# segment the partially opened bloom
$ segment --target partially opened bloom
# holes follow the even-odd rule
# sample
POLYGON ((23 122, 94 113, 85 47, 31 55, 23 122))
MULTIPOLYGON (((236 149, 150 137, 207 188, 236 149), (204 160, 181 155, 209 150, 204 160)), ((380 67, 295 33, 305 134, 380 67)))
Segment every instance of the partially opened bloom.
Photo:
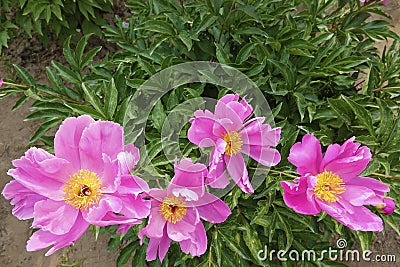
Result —
POLYGON ((207 174, 207 169, 205 165, 201 164, 193 164, 190 159, 183 159, 179 164, 175 164, 175 175, 168 186, 167 190, 155 189, 150 190, 149 195, 151 198, 151 210, 147 226, 138 233, 142 243, 143 236, 148 236, 149 240, 146 257, 148 261, 154 260, 158 257, 162 262, 169 248, 171 241, 178 242, 183 252, 195 256, 199 256, 205 253, 207 246, 207 236, 201 219, 214 223, 220 223, 226 220, 231 212, 228 206, 220 199, 204 190, 204 179, 207 174))
POLYGON ((210 171, 206 181, 211 187, 218 188, 225 188, 229 183, 226 170, 237 185, 246 193, 253 193, 254 190, 250 182, 244 158, 242 153, 246 154, 264 166, 273 166, 280 162, 280 155, 278 151, 270 147, 278 144, 280 137, 280 128, 274 128, 273 130, 269 124, 264 124, 265 118, 260 117, 248 120, 253 112, 252 107, 248 104, 244 98, 239 102, 239 95, 235 94, 228 94, 220 99, 216 105, 214 113, 207 111, 198 110, 194 113, 195 117, 190 120, 191 126, 188 132, 188 137, 191 142, 201 147, 213 147, 210 156, 210 171))
POLYGON ((323 157, 320 142, 313 136, 308 134, 303 137, 302 141, 295 144, 291 149, 288 160, 297 167, 297 171, 300 176, 293 181, 296 183, 286 182, 281 182, 284 192, 284 200, 287 205, 298 213, 314 215, 324 211, 338 221, 353 230, 370 231, 383 231, 383 224, 381 218, 373 213, 363 205, 379 206, 384 202, 384 194, 389 191, 389 187, 385 184, 375 179, 367 177, 359 177, 360 173, 365 169, 371 159, 370 149, 355 142, 353 137, 346 141, 343 145, 335 144, 329 145, 323 157))
POLYGON ((383 203, 379 205, 378 204, 378 208, 386 215, 389 215, 393 213, 396 207, 395 204, 394 200, 391 198, 386 197, 386 198, 383 199, 383 203))
POLYGON ((0 86, 1 88, 3 84, 3 80, 1 79, 0 79, 0 86))
POLYGON ((30 238, 27 245, 27 251, 34 251, 54 245, 45 255, 50 255, 57 250, 74 242, 84 233, 90 224, 101 226, 120 224, 137 224, 149 214, 150 202, 142 199, 141 192, 149 190, 147 185, 141 178, 129 175, 139 159, 139 150, 131 144, 124 146, 123 128, 115 123, 107 121, 95 121, 89 116, 81 116, 77 118, 68 118, 62 124, 56 134, 54 142, 55 155, 50 154, 42 149, 30 148, 22 158, 13 161, 14 169, 10 169, 7 173, 15 179, 6 185, 2 193, 14 205, 13 214, 20 219, 26 219, 33 218, 33 227, 40 228, 30 238))

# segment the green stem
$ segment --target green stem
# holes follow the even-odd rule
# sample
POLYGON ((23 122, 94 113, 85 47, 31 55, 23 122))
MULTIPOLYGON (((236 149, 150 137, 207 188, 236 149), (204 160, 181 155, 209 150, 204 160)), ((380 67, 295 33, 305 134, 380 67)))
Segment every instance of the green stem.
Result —
POLYGON ((7 82, 3 81, 3 85, 7 85, 19 87, 25 88, 29 88, 29 86, 18 84, 7 82))
MULTIPOLYGON (((297 178, 299 177, 285 172, 273 170, 270 169, 269 172, 275 173, 289 177, 293 178, 297 178)), ((253 170, 261 169, 259 168, 249 167, 251 169, 255 169, 253 170)))
POLYGON ((400 180, 400 176, 388 176, 383 174, 377 173, 373 173, 371 174, 379 177, 381 177, 389 179, 393 179, 400 180))

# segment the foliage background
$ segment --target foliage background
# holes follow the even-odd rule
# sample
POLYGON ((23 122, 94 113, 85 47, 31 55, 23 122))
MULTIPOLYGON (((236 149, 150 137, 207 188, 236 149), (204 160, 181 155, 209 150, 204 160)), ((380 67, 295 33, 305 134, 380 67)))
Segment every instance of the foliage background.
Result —
MULTIPOLYGON (((282 127, 282 138, 278 148, 285 160, 290 147, 306 133, 312 133, 318 137, 324 146, 355 136, 357 141, 371 148, 373 159, 364 174, 380 179, 391 186, 390 196, 398 200, 400 143, 399 124, 399 38, 390 28, 390 24, 383 20, 367 20, 373 13, 384 16, 379 3, 371 2, 365 5, 357 1, 320 1, 302 0, 274 1, 138 1, 128 0, 125 5, 132 13, 127 21, 117 17, 115 25, 103 25, 103 33, 108 42, 120 46, 119 51, 95 62, 94 58, 102 47, 86 49, 90 36, 86 35, 77 42, 67 37, 64 44, 64 55, 68 66, 55 61, 45 69, 51 86, 36 83, 35 78, 21 67, 15 66, 20 81, 29 87, 10 87, 2 90, 3 96, 23 93, 14 108, 31 98, 35 99, 29 120, 42 120, 42 124, 31 139, 32 143, 52 147, 52 131, 65 117, 88 113, 95 118, 113 120, 124 125, 130 107, 129 102, 143 82, 158 71, 179 63, 202 60, 227 64, 242 71, 254 81, 264 93, 272 109, 276 125, 282 127), (393 45, 380 54, 375 46, 376 42, 385 38, 394 39, 393 45)), ((293 179, 286 174, 295 175, 293 166, 284 160, 271 170, 262 186, 252 195, 246 195, 236 188, 224 199, 233 210, 228 220, 221 225, 208 225, 208 250, 201 258, 195 258, 181 253, 178 244, 173 244, 163 265, 212 266, 294 265, 298 264, 306 266, 311 263, 278 262, 264 263, 258 260, 256 253, 267 245, 269 249, 313 249, 320 251, 331 245, 332 236, 344 238, 352 245, 357 239, 364 250, 368 248, 374 234, 351 231, 324 214, 316 216, 305 216, 295 213, 284 205, 279 181, 293 179)), ((172 175, 172 166, 161 152, 161 128, 166 117, 179 103, 200 96, 221 96, 227 93, 227 89, 203 84, 193 84, 174 90, 155 105, 145 130, 148 155, 142 161, 151 161, 155 167, 155 176, 172 175)), ((146 246, 140 247, 137 238, 138 227, 134 227, 124 236, 113 234, 108 249, 123 248, 117 261, 118 267, 133 257, 132 266, 144 265, 146 246)), ((198 149, 188 143, 186 136, 187 125, 180 134, 182 149, 195 160, 199 155, 198 149)), ((382 216, 383 220, 399 234, 398 225, 400 215, 397 210, 392 216, 382 216)), ((115 231, 114 227, 95 229, 96 235, 100 232, 115 231)), ((326 261, 315 265, 339 266, 342 264, 326 261)), ((159 266, 159 262, 154 260, 149 266, 159 266)))

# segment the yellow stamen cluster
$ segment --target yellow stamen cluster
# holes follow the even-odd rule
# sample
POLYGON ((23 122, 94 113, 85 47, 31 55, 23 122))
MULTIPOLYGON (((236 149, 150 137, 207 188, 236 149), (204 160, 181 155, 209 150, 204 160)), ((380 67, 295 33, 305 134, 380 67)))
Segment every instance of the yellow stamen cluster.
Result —
POLYGON ((317 184, 314 188, 314 192, 315 196, 322 200, 329 202, 327 203, 335 202, 339 200, 339 196, 338 195, 342 194, 345 190, 344 183, 342 179, 337 175, 329 171, 324 171, 316 176, 317 180, 317 184))
POLYGON ((70 180, 64 185, 64 201, 77 209, 83 209, 87 210, 89 207, 98 203, 101 197, 102 193, 102 184, 99 178, 95 173, 88 170, 80 170, 80 171, 71 176, 70 180))
POLYGON ((161 205, 160 206, 160 213, 166 221, 170 222, 174 224, 175 224, 183 219, 186 214, 186 203, 182 198, 173 196, 169 196, 171 197, 165 197, 161 205))
POLYGON ((239 133, 235 131, 230 131, 232 132, 226 133, 222 136, 223 139, 227 144, 225 148, 225 154, 229 156, 231 156, 240 152, 243 144, 242 138, 240 134, 239 133))

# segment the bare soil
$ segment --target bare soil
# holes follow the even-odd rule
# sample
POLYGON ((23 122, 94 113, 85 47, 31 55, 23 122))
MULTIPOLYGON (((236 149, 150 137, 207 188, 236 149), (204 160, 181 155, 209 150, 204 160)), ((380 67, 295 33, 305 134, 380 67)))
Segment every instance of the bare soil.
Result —
MULTIPOLYGON (((102 267, 115 266, 115 262, 118 255, 117 251, 110 252, 106 250, 109 236, 102 234, 96 242, 92 232, 88 231, 72 246, 61 249, 49 257, 44 257, 44 251, 32 252, 26 252, 26 242, 32 233, 30 226, 31 221, 20 221, 11 214, 11 205, 4 198, 0 196, 0 267, 7 266, 13 267, 52 266, 91 266, 102 267)), ((8 169, 12 168, 11 161, 22 156, 27 149, 27 142, 38 126, 38 122, 23 121, 29 113, 30 101, 15 111, 10 111, 18 97, 9 97, 0 100, 0 191, 11 179, 6 173, 8 169)), ((49 65, 52 59, 62 61, 62 48, 55 42, 44 48, 36 39, 28 40, 21 38, 15 40, 10 44, 10 48, 4 51, 4 56, 0 58, 0 78, 8 77, 12 78, 13 73, 10 64, 15 63, 27 68, 34 77, 45 82, 45 67, 49 65)), ((400 266, 400 237, 392 230, 388 228, 386 232, 378 235, 373 244, 373 255, 396 255, 396 262, 391 263, 365 262, 354 263, 344 262, 352 266, 400 266)), ((400 34, 400 0, 393 1, 388 0, 388 5, 384 8, 393 18, 392 23, 396 25, 395 31, 400 34)), ((381 49, 385 42, 378 44, 381 49)))

